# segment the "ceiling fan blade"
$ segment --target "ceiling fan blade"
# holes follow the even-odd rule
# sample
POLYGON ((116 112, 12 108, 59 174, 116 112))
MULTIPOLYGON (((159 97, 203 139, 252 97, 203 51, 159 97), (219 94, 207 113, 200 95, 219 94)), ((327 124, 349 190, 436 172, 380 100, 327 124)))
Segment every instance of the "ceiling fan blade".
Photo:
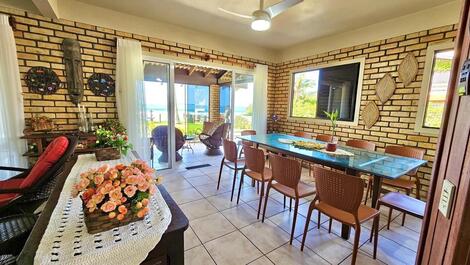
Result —
POLYGON ((303 0, 283 0, 283 1, 265 8, 265 12, 266 11, 270 14, 271 18, 275 17, 289 8, 303 2, 303 0))
POLYGON ((218 9, 221 11, 231 15, 237 16, 243 18, 252 19, 252 16, 251 15, 247 15, 241 14, 227 10, 219 7, 218 9))

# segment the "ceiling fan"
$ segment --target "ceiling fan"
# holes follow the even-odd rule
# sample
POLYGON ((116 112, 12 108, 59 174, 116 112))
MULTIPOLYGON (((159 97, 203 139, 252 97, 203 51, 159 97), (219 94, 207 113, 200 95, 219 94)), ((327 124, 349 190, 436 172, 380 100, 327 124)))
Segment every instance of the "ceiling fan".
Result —
POLYGON ((303 2, 303 0, 284 0, 268 7, 264 8, 264 0, 260 0, 260 8, 252 13, 252 15, 247 15, 241 14, 224 9, 219 7, 218 9, 223 12, 243 18, 252 19, 251 28, 256 31, 264 31, 268 30, 271 26, 271 19, 285 11, 289 8, 303 2))

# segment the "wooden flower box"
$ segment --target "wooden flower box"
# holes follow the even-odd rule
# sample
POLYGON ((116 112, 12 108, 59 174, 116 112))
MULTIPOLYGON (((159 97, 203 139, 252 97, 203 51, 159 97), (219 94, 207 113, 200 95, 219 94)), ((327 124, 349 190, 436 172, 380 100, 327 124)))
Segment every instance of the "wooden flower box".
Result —
MULTIPOLYGON (((132 211, 128 211, 125 216, 123 220, 118 220, 114 217, 113 219, 109 218, 108 213, 105 213, 98 209, 90 213, 84 204, 83 205, 84 217, 84 221, 87 228, 88 233, 93 234, 102 232, 134 222, 145 219, 144 217, 140 218, 134 213, 132 211)), ((126 208, 130 209, 131 206, 130 203, 125 203, 126 208)))
POLYGON ((117 148, 109 147, 107 148, 102 148, 96 149, 95 154, 97 161, 115 160, 121 158, 121 154, 119 150, 117 148))

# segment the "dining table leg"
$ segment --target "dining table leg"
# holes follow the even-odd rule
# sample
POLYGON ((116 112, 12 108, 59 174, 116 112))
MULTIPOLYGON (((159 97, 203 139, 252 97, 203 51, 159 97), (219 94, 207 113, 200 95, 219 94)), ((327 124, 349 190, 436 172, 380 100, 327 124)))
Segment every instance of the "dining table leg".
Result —
POLYGON ((376 207, 378 199, 380 195, 382 181, 382 177, 376 176, 374 176, 372 191, 372 196, 371 207, 374 208, 376 207))

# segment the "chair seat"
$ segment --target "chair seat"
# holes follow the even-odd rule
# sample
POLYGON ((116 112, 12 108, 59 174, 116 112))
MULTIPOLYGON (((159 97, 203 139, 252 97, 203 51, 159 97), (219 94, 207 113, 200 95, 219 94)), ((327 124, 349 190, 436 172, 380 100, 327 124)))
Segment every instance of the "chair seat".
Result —
MULTIPOLYGON (((300 181, 297 187, 298 189, 299 198, 301 198, 309 196, 315 194, 316 190, 315 188, 300 181)), ((274 182, 271 185, 274 189, 283 194, 289 197, 294 198, 296 197, 295 190, 280 183, 274 182)))
POLYGON ((379 203, 396 209, 407 213, 415 216, 422 219, 424 215, 426 203, 422 201, 401 193, 397 192, 389 192, 379 199, 379 203))
MULTIPOLYGON (((334 207, 322 202, 320 202, 315 205, 316 209, 334 219, 351 226, 355 226, 355 220, 352 214, 334 207)), ((366 221, 371 219, 380 214, 380 211, 370 207, 364 205, 360 205, 358 211, 358 219, 360 224, 366 221)))
POLYGON ((235 168, 235 163, 230 161, 224 161, 224 165, 232 169, 242 169, 245 165, 245 160, 243 159, 238 159, 237 161, 237 165, 235 168))
MULTIPOLYGON (((257 181, 263 181, 262 175, 260 173, 249 170, 246 170, 245 173, 247 175, 253 179, 257 181)), ((265 167, 264 170, 264 180, 265 182, 270 180, 272 177, 272 170, 269 168, 265 167)))
POLYGON ((395 180, 387 179, 383 179, 383 182, 381 182, 385 185, 391 186, 404 189, 410 190, 416 187, 416 181, 413 179, 404 179, 398 178, 400 179, 393 179, 395 180))
POLYGON ((7 190, 16 189, 20 189, 20 186, 24 179, 25 178, 15 178, 13 179, 9 179, 4 181, 0 181, 0 190, 7 190))
POLYGON ((16 193, 6 193, 4 194, 0 194, 0 207, 2 207, 8 204, 13 200, 19 197, 22 194, 16 193))

